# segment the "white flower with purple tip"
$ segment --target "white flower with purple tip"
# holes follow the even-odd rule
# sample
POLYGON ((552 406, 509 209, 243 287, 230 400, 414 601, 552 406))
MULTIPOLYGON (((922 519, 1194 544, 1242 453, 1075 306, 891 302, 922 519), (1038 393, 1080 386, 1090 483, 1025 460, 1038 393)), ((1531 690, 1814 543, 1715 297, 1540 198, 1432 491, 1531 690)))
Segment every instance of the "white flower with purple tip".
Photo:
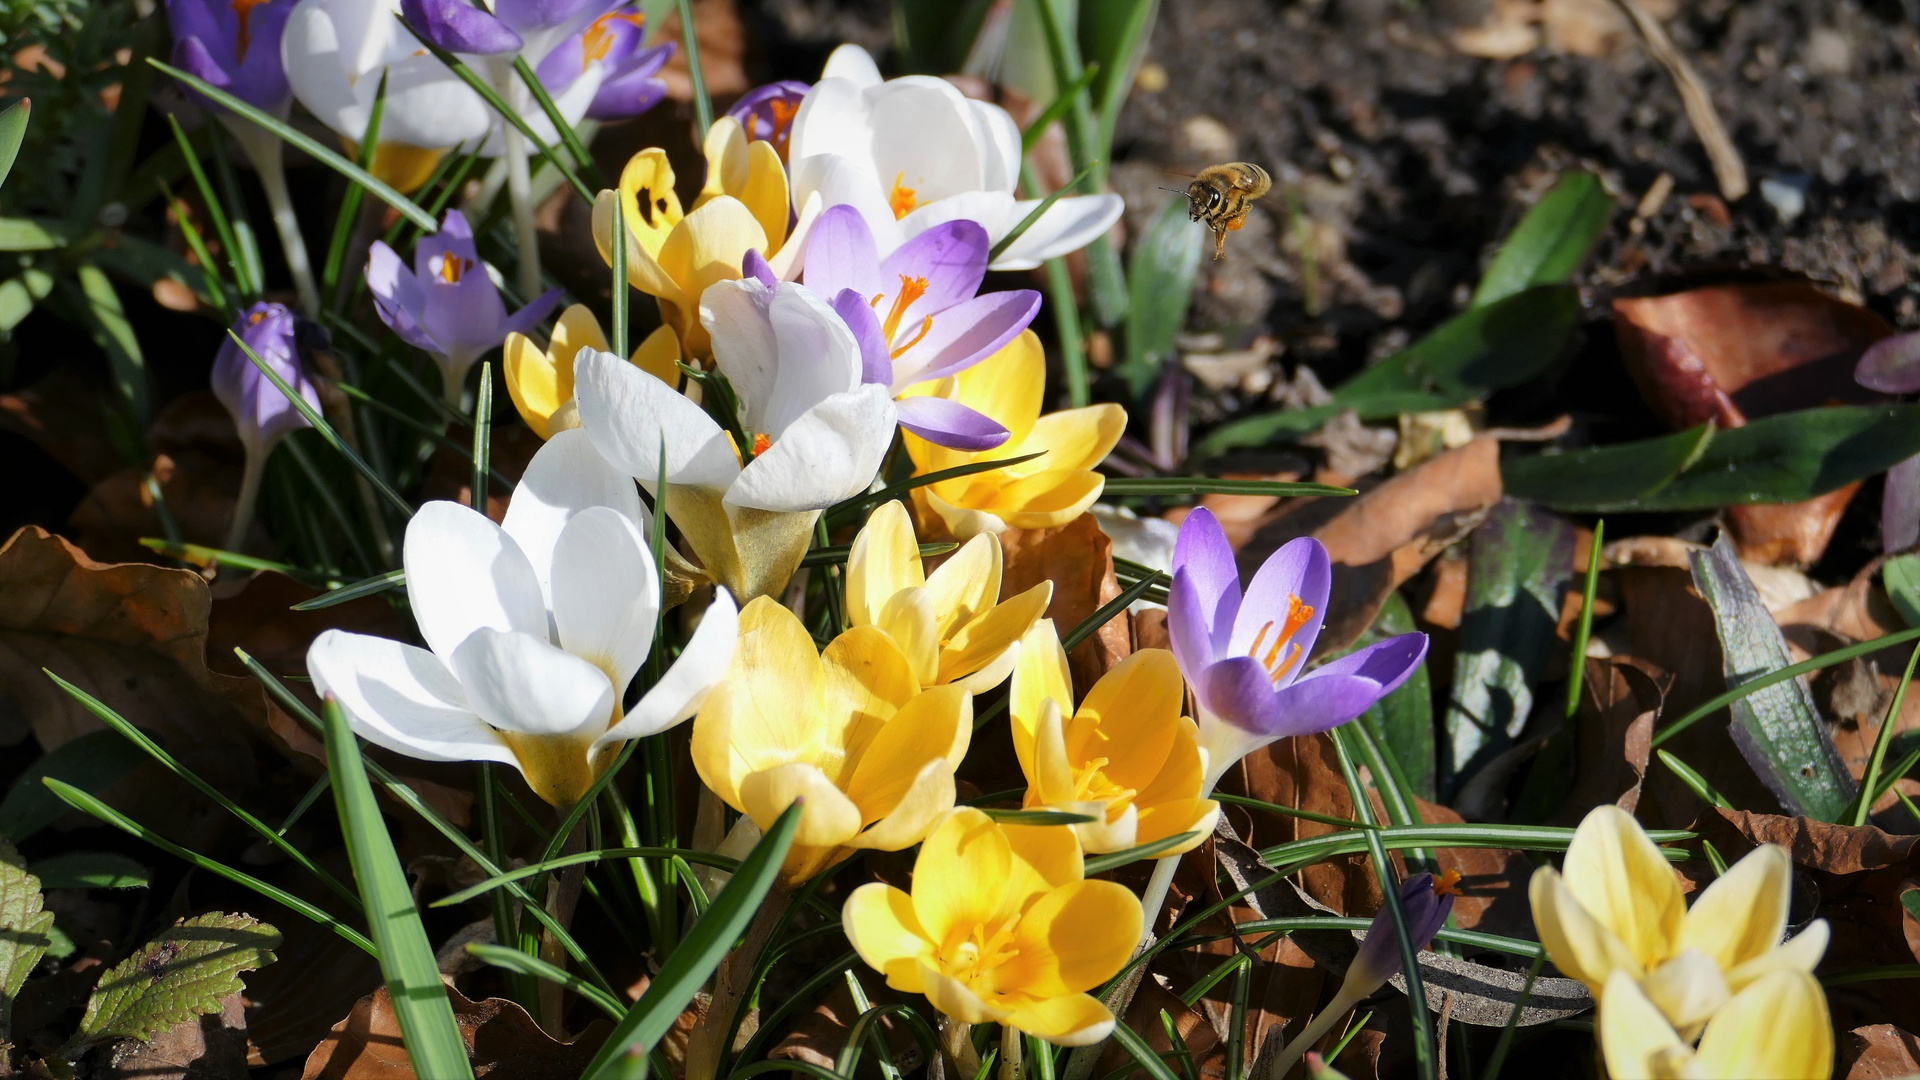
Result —
MULTIPOLYGON (((914 236, 882 259, 869 226, 854 207, 833 206, 821 215, 809 236, 803 282, 830 302, 861 344, 864 382, 886 385, 895 396, 914 384, 954 375, 993 354, 1026 329, 1041 307, 1037 291, 1017 290, 976 295, 987 270, 989 245, 986 230, 974 221, 946 221, 914 236)), ((901 426, 927 440, 954 449, 977 451, 999 446, 1009 435, 1003 425, 960 403, 929 395, 896 398, 901 426)))
POLYGON ((1212 512, 1199 507, 1184 520, 1175 548, 1167 617, 1172 649, 1197 699, 1202 745, 1209 751, 1210 780, 1215 780, 1245 754, 1283 737, 1327 731, 1355 718, 1406 680, 1425 657, 1427 635, 1412 632, 1380 642, 1308 671, 1306 665, 1322 627, 1331 586, 1331 565, 1324 545, 1312 538, 1293 539, 1268 558, 1242 595, 1233 551, 1212 512))

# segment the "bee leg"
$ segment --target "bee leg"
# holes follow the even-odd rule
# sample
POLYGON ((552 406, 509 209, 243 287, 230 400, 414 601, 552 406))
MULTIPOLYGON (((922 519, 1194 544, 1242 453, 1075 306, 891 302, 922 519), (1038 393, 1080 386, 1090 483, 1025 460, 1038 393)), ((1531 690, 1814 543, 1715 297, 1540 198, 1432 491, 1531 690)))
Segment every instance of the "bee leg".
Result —
POLYGON ((1216 248, 1214 256, 1214 261, 1220 261, 1223 257, 1225 236, 1227 229, 1215 227, 1214 233, 1216 244, 1216 248))

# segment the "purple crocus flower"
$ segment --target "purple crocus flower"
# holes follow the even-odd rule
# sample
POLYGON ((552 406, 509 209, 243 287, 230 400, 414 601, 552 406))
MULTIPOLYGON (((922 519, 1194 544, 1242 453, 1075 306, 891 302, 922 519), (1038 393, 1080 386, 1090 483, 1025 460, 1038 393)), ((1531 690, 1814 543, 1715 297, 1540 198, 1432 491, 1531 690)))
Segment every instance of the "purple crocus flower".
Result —
POLYGON ((830 301, 860 343, 864 362, 863 382, 886 384, 896 396, 901 426, 935 444, 968 451, 986 450, 1004 443, 1009 433, 1001 424, 965 406, 935 397, 897 397, 911 384, 951 376, 992 355, 1027 328, 1041 305, 1038 291, 1018 290, 976 295, 986 272, 990 246, 985 228, 967 219, 938 224, 911 238, 882 261, 869 226, 853 206, 835 206, 820 215, 807 242, 803 283, 830 301))
MULTIPOLYGON (((1453 908, 1459 876, 1458 871, 1448 871, 1444 878, 1437 881, 1431 872, 1414 875, 1401 882, 1399 891, 1401 908, 1416 952, 1425 949, 1445 923, 1453 908)), ((1371 995, 1402 969, 1402 959, 1385 904, 1375 916, 1353 962, 1349 965, 1340 993, 1358 1000, 1371 995)))
MULTIPOLYGON (((1920 543, 1920 455, 1899 462, 1888 470, 1884 481, 1882 514, 1883 550, 1890 555, 1920 543)), ((1867 350, 1856 367, 1855 380, 1867 388, 1889 394, 1902 395, 1920 391, 1920 332, 1911 332, 1882 339, 1867 350)))
POLYGON ((810 86, 806 83, 793 80, 782 80, 753 88, 736 101, 725 113, 741 123, 746 139, 766 141, 773 146, 783 162, 787 160, 792 122, 810 86))
MULTIPOLYGON (((167 0, 167 10, 175 41, 172 57, 173 65, 275 116, 285 117, 292 98, 281 56, 281 38, 288 17, 295 5, 294 0, 167 0)), ((195 94, 209 108, 219 108, 195 94)))
POLYGON ((1242 595, 1233 551, 1212 512, 1198 507, 1183 522, 1173 553, 1174 576, 1169 591, 1169 637, 1180 669, 1197 696, 1202 745, 1207 747, 1213 780, 1248 752, 1283 737, 1319 733, 1353 719, 1403 682, 1424 658, 1428 639, 1421 633, 1404 634, 1375 644, 1309 671, 1306 665, 1322 627, 1331 585, 1330 559, 1322 543, 1308 536, 1293 540, 1271 554, 1242 595))
POLYGON ((559 304, 563 291, 551 289, 509 317, 497 289, 481 262, 467 222, 458 211, 448 210, 439 231, 418 241, 411 272, 389 246, 376 240, 370 251, 366 274, 380 317, 403 340, 433 355, 441 368, 448 403, 458 407, 466 372, 483 353, 502 344, 508 332, 527 333, 559 304))
MULTIPOLYGON (((290 431, 311 426, 305 417, 248 357, 232 337, 226 338, 216 355, 211 376, 212 390, 233 418, 248 457, 268 452, 290 431)), ((231 327, 241 340, 317 411, 320 407, 317 393, 299 361, 296 340, 297 317, 279 303, 259 302, 247 309, 231 327)))
POLYGON ((557 45, 535 68, 537 76, 552 95, 560 96, 595 63, 602 65, 601 83, 585 115, 593 120, 608 121, 625 119, 647 111, 664 98, 668 85, 656 75, 671 58, 677 46, 671 42, 645 48, 644 15, 631 8, 620 8, 597 17, 584 30, 557 45))

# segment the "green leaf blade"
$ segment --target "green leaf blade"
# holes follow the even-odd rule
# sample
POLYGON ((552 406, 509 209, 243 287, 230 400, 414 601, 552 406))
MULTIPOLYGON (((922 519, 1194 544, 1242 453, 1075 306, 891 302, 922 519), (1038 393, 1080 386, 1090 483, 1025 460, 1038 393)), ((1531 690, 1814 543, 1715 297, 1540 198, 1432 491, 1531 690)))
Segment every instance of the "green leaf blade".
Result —
POLYGON ((220 1011, 220 998, 243 988, 239 974, 273 963, 282 937, 274 927, 245 915, 214 912, 178 922, 104 974, 90 998, 80 1028, 69 1048, 115 1039, 147 1040, 171 1025, 220 1011))
POLYGON ((1615 205, 1596 176, 1586 172, 1572 172, 1563 176, 1528 212, 1501 245, 1473 297, 1472 307, 1484 306, 1534 286, 1560 283, 1569 279, 1609 225, 1615 205))

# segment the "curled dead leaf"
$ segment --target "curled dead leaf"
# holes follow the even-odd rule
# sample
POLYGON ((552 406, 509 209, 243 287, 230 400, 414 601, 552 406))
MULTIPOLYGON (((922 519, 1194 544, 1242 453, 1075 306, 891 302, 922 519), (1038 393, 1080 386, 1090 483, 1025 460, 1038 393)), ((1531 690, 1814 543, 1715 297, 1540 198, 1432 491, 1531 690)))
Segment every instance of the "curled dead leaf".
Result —
MULTIPOLYGON (((598 1019, 570 1042, 553 1040, 517 1003, 496 997, 473 1002, 449 986, 447 992, 476 1078, 495 1077, 504 1080, 576 1080, 611 1030, 610 1022, 598 1019)), ((403 1045, 398 1020, 384 986, 359 1001, 307 1058, 301 1080, 402 1080, 416 1076, 403 1045)))

